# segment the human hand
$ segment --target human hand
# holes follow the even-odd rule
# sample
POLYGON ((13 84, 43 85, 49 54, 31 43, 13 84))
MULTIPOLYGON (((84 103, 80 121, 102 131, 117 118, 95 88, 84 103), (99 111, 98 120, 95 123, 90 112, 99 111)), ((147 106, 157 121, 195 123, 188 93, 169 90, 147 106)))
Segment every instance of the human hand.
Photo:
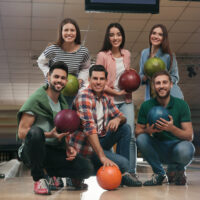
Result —
POLYGON ((150 135, 151 135, 156 132, 161 132, 161 130, 156 128, 155 124, 151 124, 153 125, 148 125, 145 130, 146 133, 150 135))
POLYGON ((55 127, 49 132, 45 132, 45 136, 48 138, 58 138, 56 139, 60 140, 64 137, 70 134, 70 132, 60 133, 57 132, 56 127, 55 127))
POLYGON ((168 121, 162 118, 160 118, 160 119, 156 121, 155 125, 158 129, 163 131, 167 131, 171 132, 171 128, 173 127, 173 118, 170 114, 169 117, 170 120, 168 121))
POLYGON ((115 166, 118 167, 118 165, 106 157, 104 156, 105 157, 101 157, 100 160, 103 165, 103 167, 111 166, 115 166))
POLYGON ((117 92, 117 96, 120 96, 128 94, 129 93, 124 90, 121 90, 117 92))
POLYGON ((74 160, 77 154, 77 152, 75 148, 71 146, 68 146, 66 152, 67 158, 65 159, 71 161, 74 160))
POLYGON ((119 117, 115 117, 115 118, 109 121, 107 125, 106 130, 107 132, 109 130, 114 132, 117 131, 118 127, 120 124, 121 119, 119 117))

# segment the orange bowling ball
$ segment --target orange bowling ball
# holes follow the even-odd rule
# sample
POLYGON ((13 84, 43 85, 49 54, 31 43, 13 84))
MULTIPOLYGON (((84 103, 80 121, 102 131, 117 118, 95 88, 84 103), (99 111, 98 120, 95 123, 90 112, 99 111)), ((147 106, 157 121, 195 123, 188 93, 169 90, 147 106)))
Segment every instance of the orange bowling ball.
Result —
POLYGON ((97 181, 100 186, 104 189, 108 190, 112 190, 116 188, 120 185, 122 177, 120 170, 115 166, 110 166, 104 167, 102 166, 98 171, 96 177, 97 177, 97 181))

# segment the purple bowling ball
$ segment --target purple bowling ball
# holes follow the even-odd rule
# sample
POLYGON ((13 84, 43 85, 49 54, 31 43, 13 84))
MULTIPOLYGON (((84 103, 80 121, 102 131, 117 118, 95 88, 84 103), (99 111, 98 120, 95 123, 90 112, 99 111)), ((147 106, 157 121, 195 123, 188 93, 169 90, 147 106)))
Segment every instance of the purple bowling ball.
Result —
POLYGON ((79 128, 80 124, 80 119, 76 112, 76 111, 69 109, 64 109, 57 113, 57 114, 54 120, 54 123, 58 132, 64 133, 65 132, 73 132, 77 130, 79 128))

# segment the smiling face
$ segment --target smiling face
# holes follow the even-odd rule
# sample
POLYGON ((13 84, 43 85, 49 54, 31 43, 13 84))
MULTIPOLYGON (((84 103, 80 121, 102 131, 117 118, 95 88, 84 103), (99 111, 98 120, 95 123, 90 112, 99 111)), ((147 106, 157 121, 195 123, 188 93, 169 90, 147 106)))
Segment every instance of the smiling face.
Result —
POLYGON ((122 42, 122 35, 119 29, 115 27, 112 27, 109 32, 109 37, 110 43, 112 46, 112 48, 120 48, 120 46, 122 42))
POLYGON ((172 88, 172 82, 170 81, 168 76, 166 75, 161 75, 157 76, 154 80, 153 85, 154 83, 154 87, 157 97, 159 97, 161 99, 167 99, 165 98, 169 97, 171 88, 172 88))
POLYGON ((150 42, 152 45, 153 46, 157 46, 157 47, 161 45, 163 41, 163 32, 161 28, 159 27, 155 28, 154 28, 150 36, 150 42))
POLYGON ((100 96, 103 91, 105 87, 106 83, 107 80, 105 76, 105 72, 101 71, 93 71, 91 77, 89 77, 89 81, 91 89, 98 95, 96 96, 100 96))
POLYGON ((76 29, 74 25, 70 23, 65 24, 62 28, 62 36, 63 40, 67 43, 71 43, 75 41, 77 34, 77 33, 76 29))
POLYGON ((60 69, 54 69, 54 70, 51 75, 48 76, 48 80, 50 88, 55 92, 56 92, 60 93, 65 86, 67 82, 67 74, 64 70, 60 69))

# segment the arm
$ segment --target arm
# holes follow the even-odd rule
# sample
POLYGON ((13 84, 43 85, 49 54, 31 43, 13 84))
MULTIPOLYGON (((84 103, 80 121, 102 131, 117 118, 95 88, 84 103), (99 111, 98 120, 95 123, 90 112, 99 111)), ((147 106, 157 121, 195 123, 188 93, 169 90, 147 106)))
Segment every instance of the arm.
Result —
POLYGON ((149 78, 145 75, 144 70, 144 65, 147 59, 145 54, 144 51, 144 49, 141 54, 140 61, 140 69, 139 74, 141 79, 141 83, 143 84, 147 84, 146 83, 148 79, 149 78))
POLYGON ((150 126, 149 126, 145 124, 139 124, 139 122, 136 126, 135 133, 137 137, 140 133, 141 134, 145 133, 151 135, 156 132, 162 132, 159 130, 154 128, 154 124, 153 124, 150 126))
MULTIPOLYGON (((34 123, 35 119, 35 116, 30 114, 24 113, 23 113, 19 124, 18 135, 20 139, 25 139, 26 136, 28 132, 34 123)), ((58 134, 56 130, 56 128, 54 128, 49 132, 44 132, 46 138, 56 138, 60 140, 61 139, 65 136, 66 136, 70 133, 69 132, 58 134)))
POLYGON ((113 118, 115 119, 110 120, 106 128, 106 131, 110 130, 111 131, 115 131, 113 132, 117 131, 117 130, 119 126, 120 125, 125 123, 126 122, 126 118, 122 115, 120 116, 113 118))
POLYGON ((104 166, 111 166, 116 165, 115 163, 106 157, 99 141, 98 135, 96 134, 92 134, 94 135, 89 135, 88 138, 88 140, 92 147, 94 151, 95 151, 99 158, 101 162, 104 166))
POLYGON ((181 128, 176 127, 173 123, 173 119, 172 116, 169 115, 170 121, 167 121, 161 118, 162 119, 158 120, 158 124, 157 122, 156 125, 160 130, 164 130, 170 132, 177 137, 184 140, 192 141, 193 137, 193 130, 192 123, 190 122, 182 122, 181 124, 181 128))
POLYGON ((173 55, 173 60, 170 72, 170 76, 171 76, 173 84, 174 83, 178 83, 179 79, 179 75, 177 61, 175 55, 173 55))
POLYGON ((33 124, 35 120, 35 119, 34 115, 26 114, 28 113, 23 113, 20 121, 18 131, 18 135, 20 139, 25 139, 26 136, 28 132, 33 124))
POLYGON ((83 61, 80 65, 79 74, 78 73, 79 85, 81 86, 87 81, 89 74, 89 69, 91 62, 90 64, 90 59, 88 49, 84 50, 86 51, 84 57, 83 61))
POLYGON ((49 60, 44 54, 43 52, 39 57, 37 61, 38 65, 38 66, 41 70, 43 73, 46 78, 47 76, 48 71, 49 73, 49 67, 48 62, 49 64, 49 60))

